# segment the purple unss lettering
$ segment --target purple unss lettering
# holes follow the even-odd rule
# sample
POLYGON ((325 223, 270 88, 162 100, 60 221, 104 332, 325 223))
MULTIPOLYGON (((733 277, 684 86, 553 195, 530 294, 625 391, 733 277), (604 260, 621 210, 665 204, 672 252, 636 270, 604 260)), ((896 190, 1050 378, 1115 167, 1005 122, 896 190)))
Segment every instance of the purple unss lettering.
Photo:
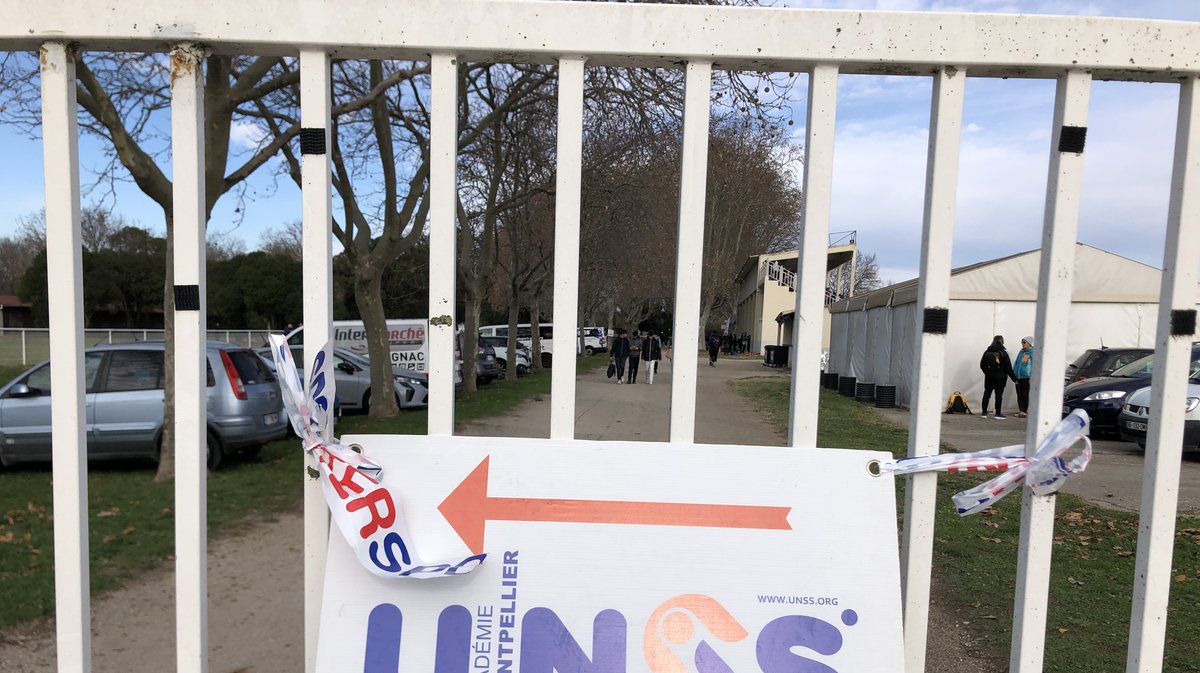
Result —
MULTIPOLYGON (((616 610, 606 609, 597 614, 593 622, 591 659, 554 611, 543 606, 526 611, 521 622, 518 672, 523 673, 628 673, 627 646, 628 630, 626 618, 616 610)), ((794 652, 792 648, 803 648, 823 657, 833 656, 841 650, 844 642, 841 630, 830 622, 806 615, 787 615, 772 620, 761 629, 755 645, 756 660, 762 673, 839 673, 835 668, 817 659, 794 652)), ((385 603, 376 606, 369 615, 364 656, 363 673, 414 673, 400 670, 403 618, 399 607, 385 603)), ((441 612, 438 619, 433 673, 470 673, 472 614, 466 607, 451 604, 441 612)), ((695 649, 694 660, 698 673, 732 673, 732 669, 706 641, 700 640, 695 649)), ((841 620, 847 627, 856 624, 859 616, 852 609, 841 612, 841 620)))

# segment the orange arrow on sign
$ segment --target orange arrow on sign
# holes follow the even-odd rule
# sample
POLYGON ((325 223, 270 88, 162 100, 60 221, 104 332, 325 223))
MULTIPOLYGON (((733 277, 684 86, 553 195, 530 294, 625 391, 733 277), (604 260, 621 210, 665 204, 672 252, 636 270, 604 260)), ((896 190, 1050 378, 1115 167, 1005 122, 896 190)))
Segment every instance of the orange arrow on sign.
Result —
POLYGON ((437 508, 471 551, 478 554, 483 552, 485 524, 486 520, 681 526, 778 530, 792 530, 787 520, 791 507, 751 506, 677 503, 524 498, 496 498, 487 496, 489 456, 482 461, 437 508))

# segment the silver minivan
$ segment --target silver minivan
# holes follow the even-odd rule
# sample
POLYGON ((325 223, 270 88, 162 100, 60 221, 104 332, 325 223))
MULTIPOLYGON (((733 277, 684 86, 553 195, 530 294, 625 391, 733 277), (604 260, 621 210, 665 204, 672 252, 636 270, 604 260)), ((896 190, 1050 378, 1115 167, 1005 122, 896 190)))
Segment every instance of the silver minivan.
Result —
MULTIPOLYGON (((162 430, 164 400, 163 341, 94 346, 86 350, 84 371, 87 449, 89 459, 145 458, 158 460, 162 430)), ((273 374, 252 351, 233 344, 211 341, 206 345, 207 369, 207 444, 209 468, 217 468, 225 456, 237 450, 256 452, 264 443, 284 437, 288 428, 278 384, 273 374)), ((46 360, 0 388, 0 464, 51 460, 51 394, 50 363, 46 360)))

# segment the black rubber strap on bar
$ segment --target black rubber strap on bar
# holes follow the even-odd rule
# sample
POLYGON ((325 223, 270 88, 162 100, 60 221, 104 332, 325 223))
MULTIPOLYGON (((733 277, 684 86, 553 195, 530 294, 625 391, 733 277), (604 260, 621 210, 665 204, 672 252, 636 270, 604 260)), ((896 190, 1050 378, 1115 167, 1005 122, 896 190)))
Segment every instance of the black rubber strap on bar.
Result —
POLYGON ((326 153, 325 130, 322 128, 301 128, 300 133, 300 146, 302 155, 323 155, 326 153))
POLYGON ((1071 126, 1063 126, 1061 130, 1058 148, 1058 152, 1067 152, 1081 154, 1084 150, 1087 131, 1087 127, 1071 126))
POLYGON ((198 285, 174 285, 175 311, 199 311, 200 307, 200 297, 198 285))
POLYGON ((924 308, 923 332, 931 334, 946 334, 948 329, 948 308, 924 308))
POLYGON ((1179 309, 1171 311, 1171 336, 1191 336, 1195 334, 1196 330, 1196 325, 1197 311, 1189 309, 1188 310, 1179 309))

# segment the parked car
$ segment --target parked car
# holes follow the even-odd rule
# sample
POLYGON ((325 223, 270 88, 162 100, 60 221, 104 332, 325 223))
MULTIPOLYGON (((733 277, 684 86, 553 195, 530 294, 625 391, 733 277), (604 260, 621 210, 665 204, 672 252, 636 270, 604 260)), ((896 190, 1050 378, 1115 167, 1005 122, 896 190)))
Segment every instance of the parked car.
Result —
MULTIPOLYGON (((1149 385, 1153 366, 1153 353, 1136 360, 1116 370, 1109 376, 1093 378, 1071 384, 1065 387, 1062 412, 1064 416, 1076 409, 1083 409, 1091 417, 1091 428, 1094 433, 1118 433, 1118 418, 1127 395, 1138 389, 1149 385)), ((1190 372, 1195 373, 1200 365, 1200 344, 1192 344, 1190 372)))
MULTIPOLYGON (((501 373, 501 377, 506 376, 508 370, 507 363, 507 355, 508 341, 507 337, 481 336, 479 338, 481 344, 485 344, 493 348, 494 354, 501 373)), ((528 348, 518 341, 516 345, 516 376, 522 376, 527 374, 531 368, 531 355, 528 348)))
POLYGON ((1067 366, 1063 382, 1068 385, 1080 381, 1092 378, 1108 376, 1118 369, 1136 360, 1153 353, 1153 349, 1147 348, 1108 348, 1101 347, 1086 350, 1067 366))
POLYGON ((478 383, 486 383, 501 377, 501 372, 495 349, 491 346, 479 341, 477 345, 476 372, 478 383))
POLYGON ((583 352, 588 356, 607 351, 607 345, 608 341, 605 335, 605 329, 598 327, 581 327, 579 330, 583 340, 583 352))
MULTIPOLYGON (((98 346, 86 350, 84 356, 87 455, 89 459, 145 458, 158 461, 164 414, 164 344, 161 340, 98 346)), ((210 341, 206 345, 207 369, 207 450, 209 467, 215 469, 233 451, 255 452, 266 442, 284 437, 288 429, 278 383, 274 375, 251 350, 232 344, 210 341)), ((20 462, 51 461, 51 389, 50 364, 48 360, 29 369, 0 389, 0 464, 7 465, 20 462)))
MULTIPOLYGON (((1129 395, 1118 417, 1118 424, 1121 437, 1126 441, 1133 442, 1143 449, 1145 448, 1150 413, 1151 387, 1146 387, 1137 390, 1129 395)), ((1183 452, 1200 451, 1200 377, 1200 372, 1193 368, 1192 376, 1189 380, 1185 405, 1183 444, 1183 452)))
MULTIPOLYGON (((371 394, 370 364, 368 360, 345 348, 335 347, 332 351, 332 367, 334 371, 337 403, 341 411, 368 411, 370 406, 371 394)), ((402 366, 392 366, 397 403, 402 410, 428 407, 428 382, 426 374, 402 366)), ((304 361, 303 347, 292 345, 292 356, 298 367, 302 368, 304 361)), ((256 351, 268 360, 272 359, 270 348, 263 348, 256 351)))

